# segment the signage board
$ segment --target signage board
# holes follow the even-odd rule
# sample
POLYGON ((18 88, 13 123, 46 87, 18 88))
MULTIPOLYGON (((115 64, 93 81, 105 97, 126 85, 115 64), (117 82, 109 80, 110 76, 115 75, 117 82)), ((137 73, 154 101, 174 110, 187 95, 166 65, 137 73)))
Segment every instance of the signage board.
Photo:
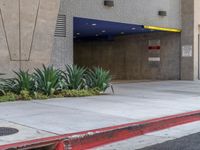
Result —
POLYGON ((161 46, 160 42, 161 44, 160 40, 149 40, 148 47, 149 50, 160 50, 161 46))
POLYGON ((185 45, 183 46, 182 47, 182 57, 192 57, 193 55, 193 49, 192 45, 185 45))
POLYGON ((149 57, 148 60, 150 62, 160 62, 160 57, 149 57))

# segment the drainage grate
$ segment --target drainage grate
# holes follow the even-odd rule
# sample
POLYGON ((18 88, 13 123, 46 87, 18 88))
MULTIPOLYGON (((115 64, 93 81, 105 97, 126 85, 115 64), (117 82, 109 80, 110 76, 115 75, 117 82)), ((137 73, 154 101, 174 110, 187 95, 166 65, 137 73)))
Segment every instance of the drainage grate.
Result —
POLYGON ((20 131, 14 128, 4 127, 0 127, 0 136, 5 136, 15 134, 19 132, 20 131))

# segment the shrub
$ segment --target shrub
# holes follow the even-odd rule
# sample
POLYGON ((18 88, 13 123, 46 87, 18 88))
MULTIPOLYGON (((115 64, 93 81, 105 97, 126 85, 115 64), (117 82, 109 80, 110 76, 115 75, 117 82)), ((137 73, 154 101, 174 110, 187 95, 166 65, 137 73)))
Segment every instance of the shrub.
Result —
POLYGON ((2 79, 0 79, 0 96, 6 95, 4 94, 6 93, 5 90, 4 80, 2 79))
POLYGON ((17 75, 16 76, 15 78, 8 79, 4 79, 4 90, 8 92, 8 91, 11 92, 18 94, 20 94, 21 91, 29 91, 31 94, 35 89, 35 83, 33 77, 32 79, 32 75, 29 74, 28 71, 24 71, 20 70, 19 72, 13 72, 17 75))
POLYGON ((0 96, 0 102, 3 102, 14 101, 18 98, 17 97, 14 93, 8 92, 9 93, 4 94, 6 95, 0 96))
MULTIPOLYGON (((4 79, 0 78, 0 96, 5 95, 4 86, 4 79)), ((0 73, 0 76, 5 74, 0 73)))
POLYGON ((33 99, 44 100, 49 98, 50 97, 42 93, 35 92, 33 98, 33 99))
POLYGON ((29 91, 25 90, 22 90, 18 96, 17 97, 18 100, 29 100, 33 99, 29 91))
POLYGON ((100 92, 98 90, 94 89, 86 90, 88 89, 83 89, 81 90, 63 90, 61 93, 62 96, 65 97, 81 97, 90 96, 99 95, 100 92))
POLYGON ((61 75, 59 70, 58 69, 54 69, 54 67, 53 66, 47 67, 43 66, 43 69, 35 69, 34 77, 36 82, 37 87, 37 91, 47 95, 52 95, 54 92, 62 89, 61 80, 61 75))
POLYGON ((91 69, 87 71, 86 81, 89 88, 97 88, 101 91, 104 92, 109 86, 109 84, 112 78, 111 77, 109 71, 103 70, 103 69, 99 67, 95 67, 92 71, 91 69))
POLYGON ((77 65, 68 65, 66 66, 66 70, 67 71, 63 72, 63 77, 65 84, 66 82, 65 87, 65 89, 73 90, 71 89, 79 90, 85 88, 86 84, 84 77, 85 75, 86 69, 82 67, 78 67, 77 65))
POLYGON ((95 68, 92 70, 88 70, 83 67, 79 67, 75 65, 66 65, 66 71, 62 71, 54 68, 53 66, 47 67, 43 66, 43 69, 35 69, 35 72, 33 74, 29 74, 29 72, 20 70, 19 72, 15 72, 16 76, 15 78, 5 79, 0 79, 0 102, 9 101, 20 100, 43 99, 53 98, 68 97, 74 97, 91 96, 98 95, 106 90, 109 86, 109 82, 111 81, 111 77, 108 71, 104 70, 101 68, 95 68))

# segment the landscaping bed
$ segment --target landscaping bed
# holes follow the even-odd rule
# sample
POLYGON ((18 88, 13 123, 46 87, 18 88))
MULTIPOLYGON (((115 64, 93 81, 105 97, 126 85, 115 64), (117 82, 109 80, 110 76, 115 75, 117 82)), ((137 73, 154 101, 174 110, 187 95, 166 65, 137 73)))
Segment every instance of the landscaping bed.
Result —
POLYGON ((54 98, 71 97, 77 97, 92 96, 99 95, 105 92, 105 91, 110 85, 111 77, 110 72, 98 67, 90 69, 83 67, 79 67, 76 65, 67 65, 65 70, 56 69, 52 66, 47 67, 43 65, 43 69, 35 69, 33 73, 29 73, 29 71, 21 71, 15 72, 16 77, 7 79, 8 78, 0 78, 0 102, 12 101, 21 100, 44 99, 54 98))

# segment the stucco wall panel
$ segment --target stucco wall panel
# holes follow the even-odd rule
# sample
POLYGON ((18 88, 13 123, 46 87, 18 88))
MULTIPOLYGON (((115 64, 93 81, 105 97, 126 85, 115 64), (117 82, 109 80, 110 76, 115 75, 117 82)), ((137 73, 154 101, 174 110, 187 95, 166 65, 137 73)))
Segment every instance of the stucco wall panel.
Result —
POLYGON ((19 63, 18 63, 11 61, 10 60, 10 55, 7 44, 5 36, 4 27, 3 29, 2 19, 0 15, 0 47, 1 45, 0 52, 0 73, 4 73, 6 74, 10 72, 10 70, 15 70, 19 68, 19 63))
POLYGON ((19 4, 18 0, 1 0, 0 3, 0 5, 2 16, 5 29, 5 33, 7 38, 8 45, 8 49, 10 52, 11 56, 11 60, 19 60, 20 58, 19 51, 20 47, 19 40, 20 33, 19 32, 19 4))
POLYGON ((0 3, 1 14, 0 17, 0 44, 1 42, 0 49, 1 54, 0 57, 1 66, 0 68, 0 72, 4 72, 8 73, 15 69, 31 70, 36 67, 41 67, 42 64, 49 65, 50 63, 53 44, 54 35, 56 22, 59 9, 60 5, 60 0, 1 0, 0 3))
POLYGON ((30 53, 32 49, 32 47, 34 35, 35 30, 37 22, 38 13, 40 5, 40 0, 21 0, 21 6, 20 21, 21 35, 20 39, 21 37, 21 60, 25 60, 28 61, 29 59, 30 53))
POLYGON ((31 49, 30 61, 22 63, 22 68, 24 69, 28 69, 32 70, 35 66, 40 67, 43 65, 41 64, 49 65, 50 63, 53 45, 54 35, 56 22, 60 4, 58 0, 41 0, 40 3, 39 11, 38 13, 36 26, 34 35, 33 44, 32 51, 31 49))

